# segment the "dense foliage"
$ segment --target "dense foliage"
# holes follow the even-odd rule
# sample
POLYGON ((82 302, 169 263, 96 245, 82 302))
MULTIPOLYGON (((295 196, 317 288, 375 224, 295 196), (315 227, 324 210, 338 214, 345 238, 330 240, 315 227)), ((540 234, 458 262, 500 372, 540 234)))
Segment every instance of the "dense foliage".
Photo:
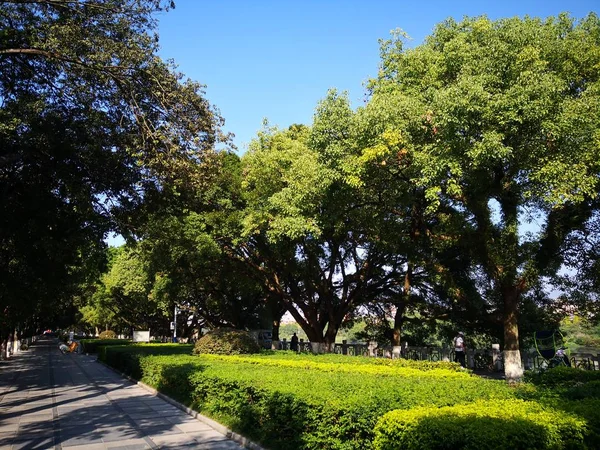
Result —
MULTIPOLYGON (((518 381, 522 374, 519 349, 527 332, 555 326, 566 311, 593 316, 598 292, 598 210, 600 102, 600 21, 595 13, 577 21, 565 14, 543 20, 528 17, 496 20, 480 17, 443 21, 421 45, 407 49, 401 32, 382 42, 378 76, 369 81, 365 104, 354 110, 347 95, 332 89, 316 107, 313 122, 281 129, 265 124, 242 157, 216 147, 228 143, 220 131, 221 119, 196 82, 187 81, 158 55, 155 14, 173 7, 172 3, 155 0, 92 0, 84 2, 35 1, 0 1, 0 190, 0 333, 4 339, 11 330, 70 321, 90 332, 109 327, 120 332, 143 328, 166 337, 177 314, 177 336, 193 337, 210 328, 268 329, 277 342, 282 315, 290 313, 316 351, 331 351, 339 331, 364 320, 363 338, 391 344, 397 352, 407 336, 418 342, 449 342, 459 328, 483 342, 502 342, 507 380, 518 381), (106 251, 102 241, 109 231, 117 231, 129 238, 126 248, 106 251), (564 289, 560 302, 550 297, 548 286, 564 289)), ((244 348, 222 348, 229 339, 206 340, 197 346, 201 353, 250 351, 250 340, 244 348)))
POLYGON ((220 118, 204 98, 201 85, 186 80, 158 56, 155 14, 173 5, 159 0, 94 0, 83 2, 33 0, 25 2, 2 1, 0 19, 0 212, 0 331, 4 335, 16 326, 35 329, 44 326, 70 325, 73 316, 72 299, 79 291, 82 282, 93 279, 103 262, 104 238, 111 229, 130 234, 143 215, 140 207, 186 186, 200 187, 206 181, 215 143, 219 138, 220 118))
MULTIPOLYGON (((329 351, 341 326, 350 325, 359 311, 368 311, 375 317, 373 334, 399 346, 403 331, 411 327, 433 333, 442 326, 441 339, 449 341, 457 326, 502 341, 508 380, 517 381, 522 375, 519 350, 525 332, 557 325, 556 307, 544 286, 566 266, 576 267, 581 258, 593 258, 593 245, 584 237, 596 224, 599 148, 597 144, 599 93, 597 72, 600 24, 596 14, 577 22, 565 15, 543 21, 530 18, 492 21, 485 17, 443 22, 421 46, 405 50, 401 33, 382 43, 381 71, 370 83, 367 105, 353 111, 347 96, 332 90, 317 107, 311 126, 295 125, 283 130, 265 125, 240 162, 232 158, 220 176, 230 182, 227 188, 216 184, 208 207, 197 199, 185 213, 168 215, 164 225, 149 227, 149 242, 168 248, 167 242, 177 242, 176 251, 169 254, 167 267, 173 289, 167 291, 207 314, 207 310, 219 311, 217 323, 237 319, 229 307, 234 297, 243 311, 260 313, 273 325, 276 340, 278 320, 285 310, 292 315, 310 341, 329 351), (239 271, 240 289, 234 293, 223 288, 232 267, 239 271), (528 232, 523 224, 534 222, 539 225, 528 232), (222 274, 215 277, 212 260, 222 274), (252 302, 265 308, 252 310, 252 302)), ((157 258, 157 247, 151 248, 152 258, 157 258)), ((235 320, 247 328, 250 321, 235 320)))
MULTIPOLYGON (((371 99, 365 110, 374 131, 372 152, 364 155, 404 176, 422 190, 429 211, 446 220, 449 226, 430 230, 440 243, 465 240, 470 243, 460 251, 471 258, 468 276, 479 286, 476 292, 457 285, 454 298, 471 311, 477 311, 476 322, 499 315, 503 326, 505 366, 508 379, 519 379, 521 371, 519 354, 519 312, 527 310, 532 300, 541 303, 547 299, 539 285, 566 263, 573 237, 584 231, 597 207, 599 146, 597 138, 600 116, 594 113, 600 105, 600 74, 594 69, 600 61, 599 20, 594 13, 577 23, 566 15, 546 20, 513 18, 492 21, 485 17, 467 18, 460 22, 449 20, 439 24, 423 45, 410 50, 404 49, 402 35, 396 35, 382 46, 382 66, 379 76, 370 83, 371 99), (521 224, 535 221, 539 228, 528 232, 521 224), (470 304, 475 294, 483 300, 479 305, 470 304)), ((443 264, 452 272, 452 265, 443 264)))
POLYGON ((537 403, 511 400, 493 400, 440 408, 426 407, 414 408, 410 410, 397 410, 386 414, 379 420, 375 432, 374 448, 378 450, 417 449, 429 450, 455 448, 474 450, 484 448, 492 450, 515 449, 557 449, 582 448, 584 444, 585 422, 565 413, 545 409, 537 403))
POLYGON ((194 354, 200 355, 203 354, 222 354, 226 355, 243 354, 250 354, 260 352, 260 347, 256 340, 248 332, 227 328, 217 328, 209 332, 198 340, 194 347, 194 354))
POLYGON ((584 371, 567 367, 557 367, 541 373, 530 373, 526 377, 531 383, 528 389, 523 390, 520 394, 523 399, 528 400, 533 399, 551 408, 586 419, 588 428, 585 439, 588 448, 595 448, 600 440, 600 373, 595 371, 584 371))

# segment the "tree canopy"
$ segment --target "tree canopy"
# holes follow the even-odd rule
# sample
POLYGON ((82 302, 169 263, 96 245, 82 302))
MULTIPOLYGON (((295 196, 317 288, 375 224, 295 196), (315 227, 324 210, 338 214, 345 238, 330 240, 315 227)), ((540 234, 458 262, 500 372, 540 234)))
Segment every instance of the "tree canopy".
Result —
POLYGON ((134 233, 141 205, 158 196, 176 192, 186 186, 202 186, 209 175, 216 143, 224 138, 220 133, 221 118, 203 96, 202 86, 195 82, 185 81, 172 64, 159 59, 154 14, 172 7, 172 3, 155 0, 111 0, 69 1, 0 1, 0 187, 2 194, 0 205, 0 303, 5 321, 15 324, 22 315, 32 316, 42 308, 57 309, 57 301, 72 294, 79 268, 95 254, 102 255, 103 239, 109 230, 134 233))
POLYGON ((599 164, 599 105, 600 21, 596 15, 591 15, 577 23, 566 15, 547 19, 517 18, 492 21, 484 17, 468 18, 460 22, 449 20, 439 25, 422 46, 406 50, 400 34, 383 43, 380 75, 370 83, 371 99, 367 108, 388 119, 380 124, 382 140, 391 133, 397 139, 386 146, 382 156, 389 163, 408 167, 413 184, 423 187, 431 211, 447 210, 455 217, 461 218, 457 232, 471 240, 472 271, 481 275, 490 301, 503 316, 507 378, 520 378, 518 315, 523 296, 541 282, 544 277, 555 273, 564 262, 565 248, 572 233, 583 230, 597 204, 599 164), (527 222, 539 225, 526 231, 527 222))

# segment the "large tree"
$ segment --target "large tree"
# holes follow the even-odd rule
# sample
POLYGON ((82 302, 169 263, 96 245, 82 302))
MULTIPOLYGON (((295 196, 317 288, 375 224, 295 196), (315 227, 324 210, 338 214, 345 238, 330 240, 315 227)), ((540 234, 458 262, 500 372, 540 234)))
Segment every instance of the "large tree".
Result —
POLYGON ((338 331, 346 319, 361 305, 389 295, 397 286, 406 269, 406 254, 387 244, 391 234, 386 225, 397 228, 395 223, 379 219, 374 208, 376 202, 352 182, 358 149, 354 114, 345 95, 333 91, 318 105, 312 127, 293 126, 287 130, 265 129, 251 145, 250 151, 244 156, 244 179, 248 199, 243 234, 249 240, 240 248, 243 256, 263 279, 271 294, 282 302, 313 343, 320 344, 327 350, 332 348, 338 331), (374 223, 379 224, 377 237, 374 223))
POLYGON ((0 306, 7 325, 17 323, 25 316, 37 316, 42 309, 56 309, 56 301, 70 298, 78 269, 91 254, 102 252, 103 240, 109 230, 135 233, 137 207, 145 201, 191 186, 201 186, 213 157, 213 147, 220 137, 220 117, 204 98, 201 85, 183 79, 172 64, 163 61, 157 56, 158 44, 154 14, 173 6, 171 2, 155 0, 34 0, 0 2, 0 251, 0 306))
POLYGON ((405 49, 401 33, 383 43, 380 73, 371 83, 369 107, 378 110, 387 134, 396 137, 383 146, 380 156, 389 163, 410 166, 410 182, 423 189, 429 211, 438 211, 460 219, 455 230, 471 242, 472 273, 485 282, 479 286, 503 319, 505 370, 508 381, 520 380, 522 372, 519 348, 519 311, 525 294, 561 267, 569 235, 583 227, 594 209, 593 200, 597 197, 600 162, 599 128, 600 86, 600 21, 594 13, 577 23, 566 15, 548 19, 516 18, 493 21, 483 17, 465 19, 461 22, 448 20, 438 26, 424 44, 412 49, 405 49))
POLYGON ((232 255, 231 248, 241 246, 241 223, 245 203, 241 189, 241 165, 239 156, 228 152, 220 152, 216 157, 215 173, 211 183, 203 189, 180 191, 180 196, 154 204, 152 215, 140 231, 139 247, 149 260, 149 269, 156 277, 154 293, 168 304, 192 311, 198 326, 206 328, 225 326, 246 329, 266 328, 268 320, 265 316, 268 295, 256 278, 248 274, 247 263, 237 255, 232 255))

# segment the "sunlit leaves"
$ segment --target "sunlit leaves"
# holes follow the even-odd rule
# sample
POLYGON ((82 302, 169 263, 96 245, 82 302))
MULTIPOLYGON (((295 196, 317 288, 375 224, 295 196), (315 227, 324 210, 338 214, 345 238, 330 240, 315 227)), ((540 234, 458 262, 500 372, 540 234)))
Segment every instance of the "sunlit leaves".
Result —
POLYGON ((248 154, 244 156, 244 177, 243 186, 248 190, 249 210, 244 222, 246 234, 250 235, 264 227, 273 238, 284 236, 296 238, 307 233, 320 234, 316 215, 318 211, 318 201, 335 177, 335 173, 322 163, 317 152, 309 148, 305 142, 290 137, 289 132, 275 130, 262 133, 260 138, 252 143, 248 154))
MULTIPOLYGON (((382 68, 377 79, 370 81, 371 100, 362 113, 379 118, 378 137, 370 137, 380 150, 384 132, 395 131, 401 136, 410 161, 410 168, 399 171, 398 184, 410 183, 423 188, 429 214, 451 214, 454 232, 471 239, 472 274, 485 273, 489 286, 479 290, 505 302, 505 316, 516 320, 516 303, 510 305, 512 295, 521 295, 539 284, 540 277, 560 267, 562 249, 567 246, 569 234, 585 227, 599 190, 600 148, 598 144, 600 85, 600 22, 595 13, 578 22, 564 14, 544 21, 527 17, 492 21, 486 17, 466 18, 460 22, 450 19, 439 25, 423 45, 407 51, 396 36, 382 45, 382 68), (533 213, 538 219, 536 233, 523 230, 524 216, 533 213)), ((385 161, 401 167, 390 152, 385 161)))

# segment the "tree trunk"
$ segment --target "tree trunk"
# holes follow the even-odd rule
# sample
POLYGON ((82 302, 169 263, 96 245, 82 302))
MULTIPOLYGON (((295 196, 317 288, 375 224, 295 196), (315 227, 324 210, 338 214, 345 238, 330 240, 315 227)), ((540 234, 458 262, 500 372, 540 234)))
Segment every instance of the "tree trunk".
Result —
POLYGON ((406 304, 403 300, 395 304, 396 308, 396 312, 394 316, 394 323, 392 333, 392 337, 391 341, 392 347, 392 358, 395 359, 400 358, 402 355, 401 339, 402 333, 402 329, 405 316, 406 304))
POLYGON ((278 341, 280 340, 279 336, 280 326, 280 319, 276 319, 278 320, 273 320, 272 325, 272 337, 273 341, 278 341))
POLYGON ((504 317, 503 316, 504 331, 504 367, 506 380, 510 385, 521 381, 523 374, 519 344, 518 315, 518 306, 519 292, 516 286, 508 286, 503 289, 504 317))
POLYGON ((281 317, 272 320, 272 336, 271 349, 274 350, 279 350, 280 340, 279 336, 280 326, 281 317))
POLYGON ((273 342, 279 342, 280 338, 279 334, 280 330, 281 320, 287 309, 284 302, 275 296, 271 296, 268 303, 269 309, 272 325, 272 338, 273 342))
POLYGON ((289 302, 287 309, 293 317, 298 325, 300 326, 307 336, 310 343, 320 343, 324 342, 325 328, 326 323, 322 324, 318 319, 317 311, 308 308, 300 312, 292 302, 289 302))
POLYGON ((335 325, 334 327, 331 322, 329 322, 324 338, 323 353, 330 353, 334 352, 335 346, 335 341, 337 334, 338 329, 335 325))
POLYGON ((405 314, 411 291, 412 283, 412 266, 409 262, 404 279, 404 283, 402 297, 400 301, 394 304, 396 311, 394 317, 394 326, 393 326, 391 343, 392 347, 392 355, 393 359, 401 357, 401 340, 403 323, 405 318, 405 314))
POLYGON ((394 318, 394 327, 392 337, 392 346, 397 347, 401 346, 401 333, 407 304, 410 296, 412 285, 412 264, 409 262, 404 279, 402 298, 399 302, 395 304, 396 308, 396 312, 394 318))

